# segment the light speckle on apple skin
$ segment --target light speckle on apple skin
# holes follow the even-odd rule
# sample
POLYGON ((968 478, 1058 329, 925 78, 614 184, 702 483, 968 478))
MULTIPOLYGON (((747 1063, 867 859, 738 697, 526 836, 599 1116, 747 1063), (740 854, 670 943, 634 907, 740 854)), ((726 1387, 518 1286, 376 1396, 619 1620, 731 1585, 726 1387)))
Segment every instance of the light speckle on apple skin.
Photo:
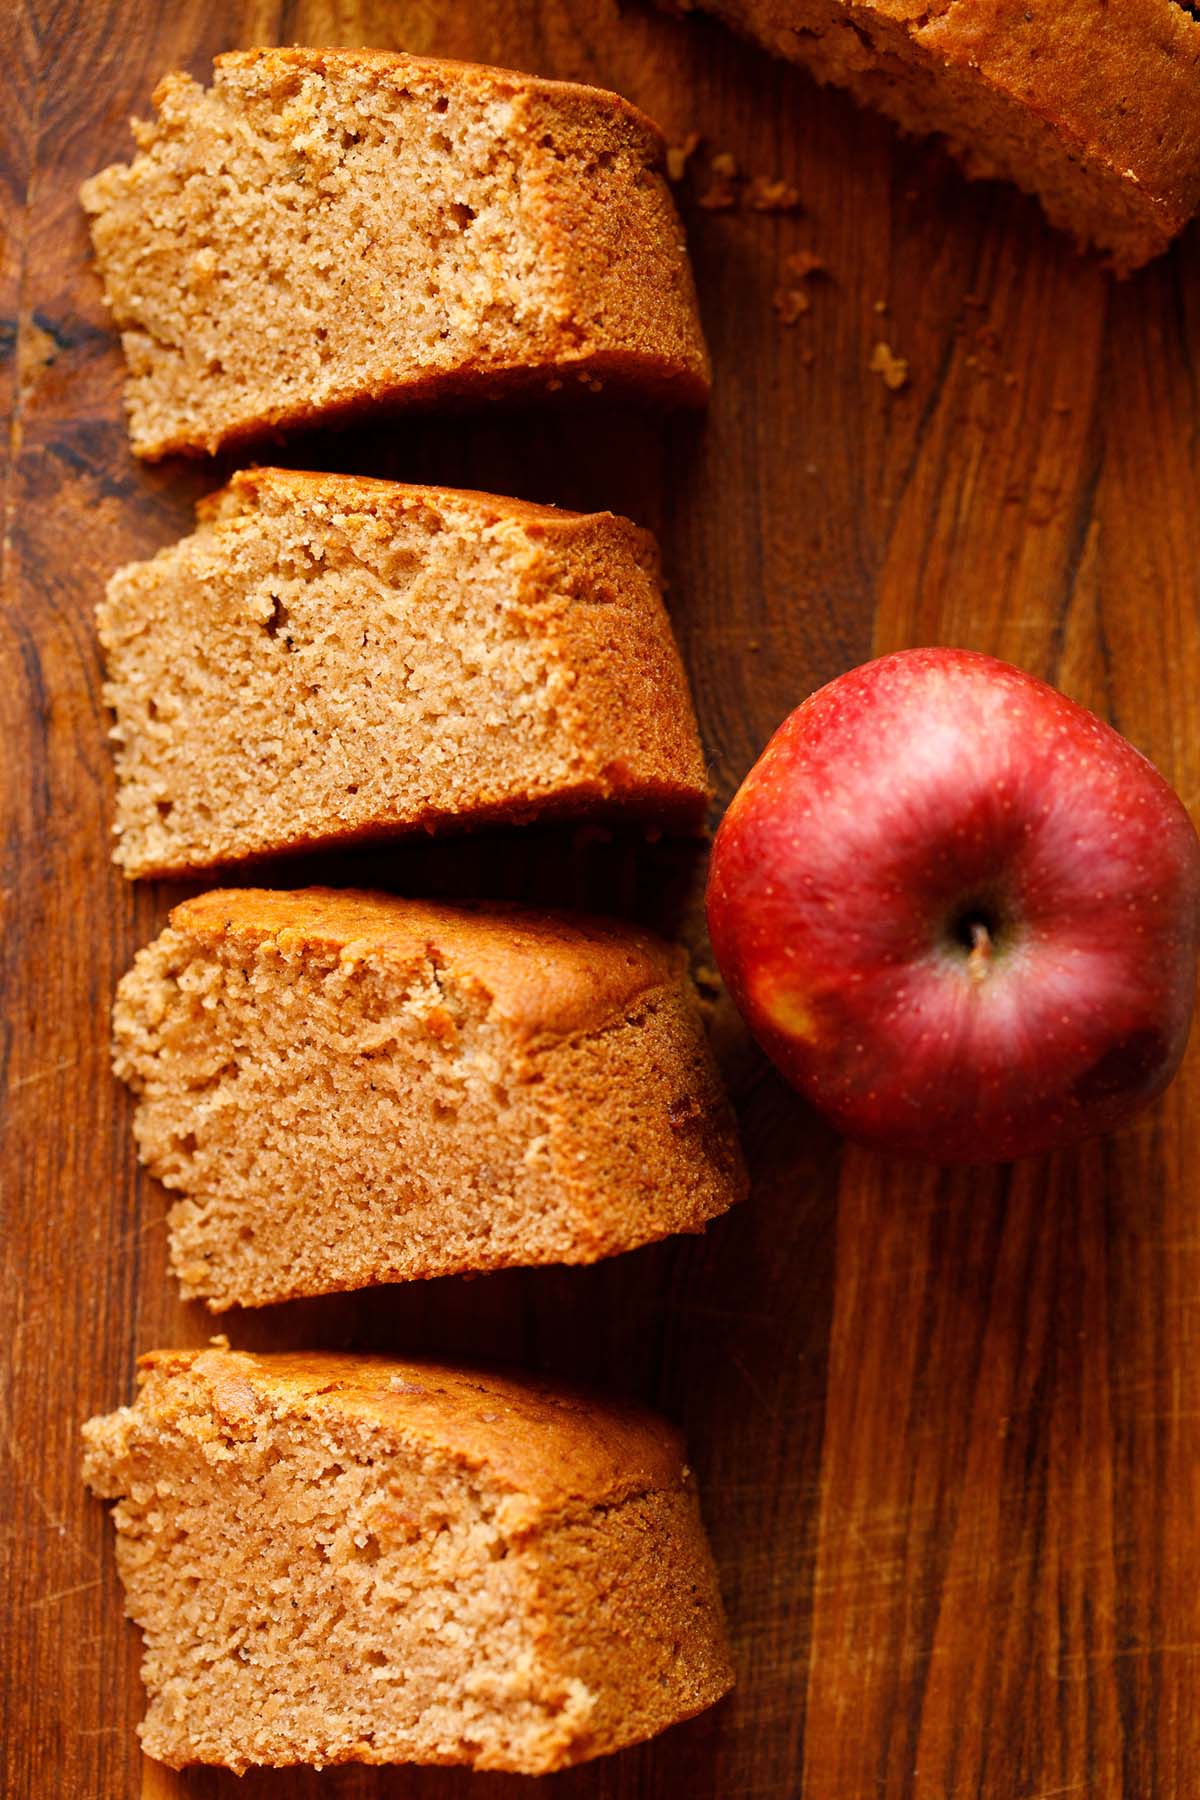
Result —
POLYGON ((1179 799, 1149 762, 1113 729, 1037 679, 974 652, 925 649, 880 659, 819 690, 784 722, 756 764, 717 834, 709 883, 709 926, 722 973, 750 1025, 786 1076, 849 1135, 884 1147, 945 1161, 1006 1160, 1109 1129, 1166 1086, 1183 1052, 1193 1000, 1200 919, 1200 841, 1179 799), (1012 926, 985 980, 970 982, 945 933, 954 907, 985 892, 1010 909, 1012 926), (1105 1067, 1114 1078, 1095 1093, 1087 1083, 1105 1067), (805 1032, 789 1031, 780 1011, 805 1019, 805 1032))

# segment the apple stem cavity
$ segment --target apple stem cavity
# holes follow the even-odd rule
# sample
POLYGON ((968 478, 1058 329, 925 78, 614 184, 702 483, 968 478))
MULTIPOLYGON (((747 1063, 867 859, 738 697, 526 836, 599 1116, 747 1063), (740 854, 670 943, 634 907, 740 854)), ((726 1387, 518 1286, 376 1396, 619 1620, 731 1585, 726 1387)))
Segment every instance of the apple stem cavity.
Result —
POLYGON ((947 928, 949 936, 958 953, 966 952, 965 959, 966 972, 970 980, 976 983, 984 981, 992 970, 998 945, 1004 929, 1003 916, 987 902, 978 901, 961 909, 947 928))

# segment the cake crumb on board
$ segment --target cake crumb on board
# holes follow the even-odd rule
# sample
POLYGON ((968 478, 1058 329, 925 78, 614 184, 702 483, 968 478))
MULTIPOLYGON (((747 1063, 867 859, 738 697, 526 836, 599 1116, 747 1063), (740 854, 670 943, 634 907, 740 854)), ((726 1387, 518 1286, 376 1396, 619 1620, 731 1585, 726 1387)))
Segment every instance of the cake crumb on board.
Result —
POLYGON ((772 304, 783 325, 794 325, 802 315, 810 310, 811 304, 809 297, 802 288, 779 288, 774 292, 772 304))
POLYGON ((736 207, 738 199, 736 183, 739 178, 738 165, 733 155, 727 152, 720 152, 712 156, 709 166, 710 185, 699 197, 699 204, 707 210, 728 210, 736 207))
MULTIPOLYGON (((782 176, 748 175, 743 172, 736 157, 729 151, 717 151, 711 155, 708 165, 708 184, 697 197, 697 204, 709 211, 744 209, 765 213, 785 213, 803 210, 799 190, 782 176)), ((683 180, 691 160, 703 140, 700 134, 691 131, 679 145, 667 146, 667 170, 669 179, 675 184, 683 180)))
POLYGON ((909 365, 906 359, 895 354, 889 344, 880 340, 874 345, 869 364, 870 371, 880 374, 886 387, 892 391, 899 391, 907 384, 909 377, 909 365))
POLYGON ((786 256, 783 266, 783 279, 772 295, 772 304, 782 324, 790 326, 811 309, 811 301, 804 285, 810 277, 826 272, 823 260, 811 249, 803 249, 786 256))
POLYGON ((746 191, 746 204, 753 210, 764 212, 788 212, 800 210, 801 204, 799 192, 793 185, 781 179, 755 176, 750 181, 746 191))
POLYGON ((678 183, 684 179, 688 163, 701 143, 700 134, 694 131, 687 134, 679 145, 669 145, 666 154, 668 179, 673 183, 678 183))

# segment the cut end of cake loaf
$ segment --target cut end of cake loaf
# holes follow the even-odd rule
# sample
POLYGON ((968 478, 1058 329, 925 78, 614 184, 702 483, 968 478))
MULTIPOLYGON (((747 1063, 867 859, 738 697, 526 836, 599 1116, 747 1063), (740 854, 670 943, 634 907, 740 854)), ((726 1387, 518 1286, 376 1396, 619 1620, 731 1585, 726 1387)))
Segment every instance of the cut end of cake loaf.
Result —
POLYGON ((134 126, 140 154, 93 177, 82 189, 100 273, 128 362, 127 404, 133 448, 142 457, 200 451, 374 404, 430 402, 610 385, 672 403, 701 403, 710 375, 682 232, 664 176, 664 141, 649 120, 613 93, 499 70, 378 51, 293 48, 238 51, 218 58, 209 91, 181 72, 168 74, 154 93, 155 121, 134 126))
POLYGON ((258 1356, 213 1348, 143 1356, 136 1404, 85 1425, 85 1478, 96 1494, 116 1500, 117 1557, 129 1614, 143 1631, 148 1712, 139 1732, 147 1754, 173 1767, 420 1762, 543 1774, 641 1740, 711 1705, 731 1688, 732 1674, 715 1574, 678 1436, 654 1416, 534 1381, 431 1364, 319 1355, 258 1356))
POLYGON ((686 678, 663 603, 656 548, 651 536, 612 514, 578 515, 497 497, 341 476, 258 469, 243 472, 201 507, 198 531, 149 560, 118 570, 98 611, 117 749, 117 860, 130 876, 178 875, 265 855, 397 833, 552 818, 609 817, 693 832, 702 829, 710 793, 686 678))
POLYGON ((1085 247, 1096 246, 1119 273, 1127 273, 1160 253, 1200 206, 1200 21, 1175 0, 1122 0, 1122 5, 1096 5, 1094 0, 1035 0, 1019 7, 1000 0, 924 0, 726 0, 698 0, 775 52, 805 65, 823 82, 841 86, 915 135, 940 134, 971 176, 1005 178, 1038 198, 1049 220, 1085 247))
POLYGON ((175 908, 169 929, 141 953, 120 986, 114 1015, 116 1071, 138 1095, 134 1127, 142 1161, 179 1198, 171 1213, 171 1262, 186 1297, 204 1297, 214 1310, 389 1282, 528 1264, 590 1262, 681 1231, 697 1231, 743 1196, 747 1184, 735 1128, 681 951, 623 923, 489 905, 469 909, 324 888, 280 893, 249 889, 210 893, 175 908))

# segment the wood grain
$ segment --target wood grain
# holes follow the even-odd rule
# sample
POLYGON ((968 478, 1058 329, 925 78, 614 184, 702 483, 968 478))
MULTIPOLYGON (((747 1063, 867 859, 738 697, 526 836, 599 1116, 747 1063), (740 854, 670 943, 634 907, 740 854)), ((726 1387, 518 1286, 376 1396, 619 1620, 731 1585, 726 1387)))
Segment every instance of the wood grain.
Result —
MULTIPOLYGON (((0 341, 10 413, 4 496, 0 749, 4 762, 5 1295, 3 1794, 17 1796, 517 1796, 525 1782, 427 1770, 176 1776, 140 1758, 136 1633, 122 1621, 106 1517, 77 1482, 78 1421, 127 1397, 139 1348, 206 1339, 212 1324, 167 1286, 162 1195, 135 1170, 126 1102, 107 1073, 107 1012, 114 981, 183 888, 125 886, 107 860, 111 789, 91 611, 110 568, 176 537, 225 466, 135 466, 120 424, 120 362, 88 263, 77 183, 128 148, 126 121, 173 63, 203 75, 217 50, 262 41, 368 43, 495 61, 618 88, 658 117, 673 140, 704 134, 680 192, 719 379, 707 421, 521 412, 292 441, 283 459, 627 511, 661 536, 675 616, 723 802, 780 718, 812 687, 873 652, 922 641, 962 643, 1018 660, 1114 720, 1200 805, 1200 233, 1124 286, 1077 258, 1014 191, 966 184, 935 146, 914 145, 711 25, 608 0, 204 0, 34 0, 0 10, 7 99, 0 111, 0 341), (782 216, 703 206, 712 151, 798 187, 803 210, 782 216), (785 255, 803 247, 824 259, 805 314, 785 327, 771 305, 785 255), (909 361, 909 384, 893 393, 868 366, 878 341, 909 361)), ((545 1792, 588 1799, 943 1800, 1183 1799, 1200 1793, 1200 1232, 1196 1222, 1200 1054, 1156 1109, 1118 1137, 1065 1158, 981 1174, 919 1172, 844 1149, 785 1091, 726 1012, 717 1022, 756 1177, 753 1200, 698 1241, 669 1243, 589 1270, 522 1272, 292 1305, 223 1321, 234 1341, 494 1353, 645 1397, 686 1426, 720 1563, 741 1673, 733 1701, 653 1744, 546 1782, 545 1792)), ((700 942, 701 861, 689 850, 535 832, 311 864, 339 882, 368 877, 415 891, 544 895, 659 920, 700 942)))

